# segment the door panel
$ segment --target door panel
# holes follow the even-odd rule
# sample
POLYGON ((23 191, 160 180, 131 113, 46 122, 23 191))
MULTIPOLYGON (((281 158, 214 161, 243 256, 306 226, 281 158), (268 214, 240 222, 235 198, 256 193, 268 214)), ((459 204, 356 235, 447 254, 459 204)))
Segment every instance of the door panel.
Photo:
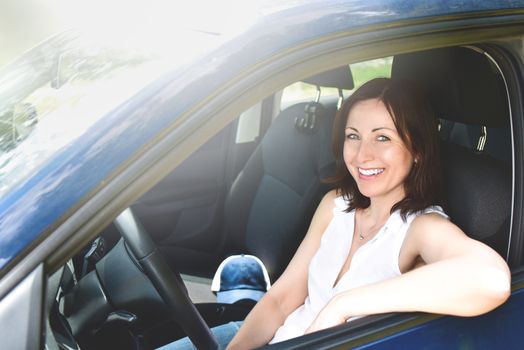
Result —
POLYGON ((523 349, 524 334, 521 330, 524 319, 524 270, 513 274, 512 279, 513 292, 508 301, 496 309, 484 315, 473 317, 442 316, 423 313, 401 313, 369 316, 353 322, 306 336, 302 341, 298 341, 299 337, 270 347, 276 349, 296 349, 311 348, 338 349, 432 349, 523 349))
POLYGON ((211 139, 179 166, 170 174, 134 204, 133 208, 146 229, 159 246, 174 246, 213 253, 221 239, 221 233, 220 222, 226 188, 225 171, 227 167, 227 156, 232 143, 232 130, 236 124, 232 124, 211 139))
POLYGON ((466 318, 446 316, 404 331, 357 348, 362 349, 398 349, 402 348, 425 349, 522 349, 524 341, 524 335, 520 329, 524 321, 524 291, 523 289, 514 292, 508 301, 500 307, 489 313, 478 317, 466 318))
POLYGON ((296 338, 269 346, 262 347, 275 350, 302 349, 314 349, 318 348, 327 349, 425 349, 429 350, 452 349, 523 349, 524 334, 521 330, 524 318, 524 273, 513 274, 513 292, 508 301, 496 309, 484 315, 473 317, 444 316, 422 313, 403 313, 374 315, 365 317, 349 323, 296 338))

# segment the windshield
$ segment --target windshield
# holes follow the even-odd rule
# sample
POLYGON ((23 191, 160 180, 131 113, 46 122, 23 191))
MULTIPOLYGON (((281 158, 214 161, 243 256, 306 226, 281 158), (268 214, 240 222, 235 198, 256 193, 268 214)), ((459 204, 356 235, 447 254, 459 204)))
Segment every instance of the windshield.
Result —
POLYGON ((162 46, 153 47, 145 44, 131 45, 117 37, 92 36, 75 31, 66 32, 50 39, 27 52, 17 60, 0 70, 0 197, 34 171, 60 149, 81 135, 99 119, 163 73, 178 66, 194 57, 203 47, 209 49, 217 39, 217 35, 186 30, 177 36, 184 39, 178 47, 180 51, 177 55, 162 50, 162 46))

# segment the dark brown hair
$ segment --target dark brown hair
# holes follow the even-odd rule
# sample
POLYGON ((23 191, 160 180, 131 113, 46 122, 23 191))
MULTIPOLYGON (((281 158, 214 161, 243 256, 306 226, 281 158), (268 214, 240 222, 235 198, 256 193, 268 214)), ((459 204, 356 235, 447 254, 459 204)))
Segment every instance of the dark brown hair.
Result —
POLYGON ((336 175, 330 181, 349 204, 347 212, 356 209, 369 207, 370 199, 361 194, 344 161, 343 152, 345 137, 345 129, 349 113, 356 104, 364 100, 377 99, 384 103, 392 118, 400 137, 413 157, 415 161, 404 182, 405 197, 391 208, 391 214, 398 209, 404 221, 408 214, 422 210, 432 205, 441 204, 440 195, 441 191, 440 178, 440 156, 437 131, 437 123, 431 106, 419 87, 407 80, 383 78, 377 78, 367 82, 352 94, 343 104, 338 112, 334 123, 333 136, 333 150, 336 161, 336 175))

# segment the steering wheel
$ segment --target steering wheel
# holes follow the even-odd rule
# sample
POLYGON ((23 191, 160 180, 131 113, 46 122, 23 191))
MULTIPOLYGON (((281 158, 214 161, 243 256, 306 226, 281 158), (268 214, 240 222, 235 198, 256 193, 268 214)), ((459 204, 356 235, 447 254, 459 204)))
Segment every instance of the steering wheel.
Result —
POLYGON ((193 343, 199 349, 218 349, 218 344, 215 337, 203 319, 190 299, 181 278, 177 278, 138 219, 133 213, 131 209, 128 208, 115 219, 114 223, 136 258, 142 267, 145 273, 165 303, 171 310, 176 321, 193 343))

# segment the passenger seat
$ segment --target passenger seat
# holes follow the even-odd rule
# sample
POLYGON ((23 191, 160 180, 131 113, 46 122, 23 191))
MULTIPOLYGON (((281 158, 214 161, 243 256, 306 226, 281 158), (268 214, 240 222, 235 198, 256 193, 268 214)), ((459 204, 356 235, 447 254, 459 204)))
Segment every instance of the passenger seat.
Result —
POLYGON ((405 78, 415 81, 425 90, 439 118, 449 125, 461 123, 477 130, 495 128, 500 131, 496 138, 490 139, 489 131, 479 143, 490 143, 496 150, 497 157, 487 153, 482 147, 472 150, 465 138, 466 133, 452 135, 442 142, 442 161, 446 200, 445 209, 453 222, 463 229, 466 234, 487 244, 506 257, 510 228, 512 187, 511 168, 506 161, 511 158, 511 148, 503 143, 511 141, 509 113, 506 89, 501 83, 500 73, 493 68, 486 56, 469 48, 461 47, 452 47, 399 55, 395 56, 392 68, 392 78, 405 78), (506 135, 499 134, 505 131, 506 135))

